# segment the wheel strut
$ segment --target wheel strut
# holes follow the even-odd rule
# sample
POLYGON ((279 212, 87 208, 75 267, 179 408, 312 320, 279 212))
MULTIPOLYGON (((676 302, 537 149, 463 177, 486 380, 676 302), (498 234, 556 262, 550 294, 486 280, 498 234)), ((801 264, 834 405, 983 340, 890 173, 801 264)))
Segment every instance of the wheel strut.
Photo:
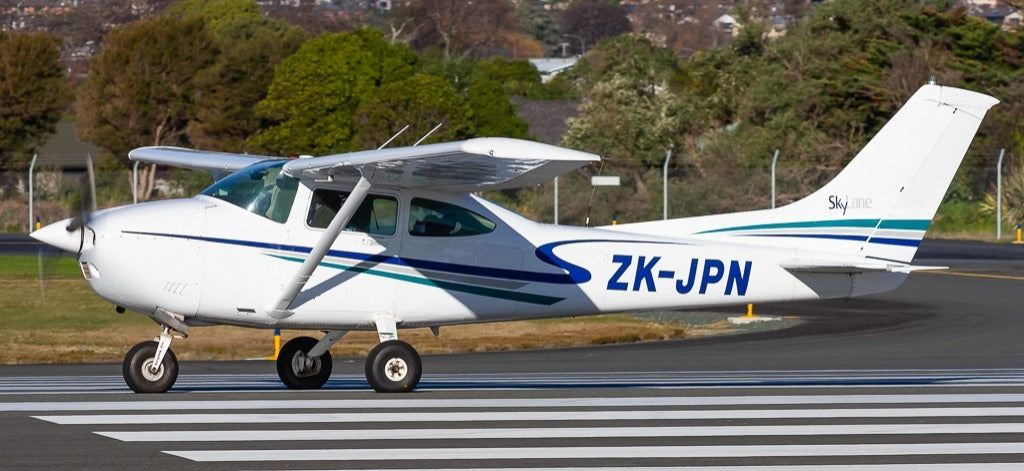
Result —
POLYGON ((163 330, 156 340, 158 342, 156 351, 152 361, 149 365, 150 372, 154 374, 158 372, 164 358, 170 346, 172 339, 170 332, 170 327, 164 326, 163 330))

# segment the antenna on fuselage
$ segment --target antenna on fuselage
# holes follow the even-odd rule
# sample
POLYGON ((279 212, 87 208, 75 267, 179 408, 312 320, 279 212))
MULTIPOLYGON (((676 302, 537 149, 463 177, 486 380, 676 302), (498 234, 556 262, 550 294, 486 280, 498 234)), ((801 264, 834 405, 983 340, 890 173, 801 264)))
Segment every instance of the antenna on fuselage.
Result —
POLYGON ((444 124, 443 121, 439 123, 432 129, 417 141, 413 144, 413 148, 421 143, 437 130, 444 124))
POLYGON ((396 138, 407 130, 410 126, 411 125, 406 125, 390 138, 384 142, 381 146, 377 148, 377 150, 381 150, 389 144, 396 138))

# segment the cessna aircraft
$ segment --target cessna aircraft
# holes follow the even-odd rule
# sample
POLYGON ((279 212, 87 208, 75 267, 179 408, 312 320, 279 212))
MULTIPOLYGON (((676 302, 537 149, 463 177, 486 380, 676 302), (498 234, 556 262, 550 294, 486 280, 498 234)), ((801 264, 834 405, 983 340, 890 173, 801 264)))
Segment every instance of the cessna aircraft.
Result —
POLYGON ((417 350, 397 338, 400 329, 451 325, 655 309, 683 309, 752 303, 851 297, 895 289, 914 270, 928 268, 909 264, 985 114, 999 100, 971 91, 929 84, 921 87, 833 181, 804 199, 776 209, 592 228, 551 225, 531 221, 472 193, 541 184, 562 173, 599 160, 597 155, 523 140, 488 138, 306 158, 284 159, 160 147, 143 147, 130 152, 131 160, 207 170, 221 179, 195 197, 112 208, 51 224, 31 234, 36 239, 77 255, 84 277, 99 295, 118 307, 147 315, 163 327, 157 339, 135 345, 123 361, 123 375, 130 389, 140 393, 166 392, 176 381, 179 365, 169 345, 192 327, 216 325, 317 330, 325 333, 321 338, 299 337, 285 343, 276 364, 280 379, 291 389, 316 389, 324 385, 333 370, 329 348, 351 330, 376 330, 381 341, 367 356, 364 373, 376 392, 413 391, 422 375, 417 350))

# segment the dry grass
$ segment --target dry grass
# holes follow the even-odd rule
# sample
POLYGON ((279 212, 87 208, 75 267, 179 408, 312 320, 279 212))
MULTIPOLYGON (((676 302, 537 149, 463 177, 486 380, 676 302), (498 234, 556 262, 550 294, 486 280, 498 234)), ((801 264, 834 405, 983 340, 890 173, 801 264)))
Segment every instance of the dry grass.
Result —
MULTIPOLYGON (((42 281, 24 276, 3 275, 0 280, 0 364, 99 362, 120 362, 127 350, 137 342, 155 337, 158 327, 146 317, 134 313, 116 314, 112 306, 95 295, 81 278, 65 276, 50 277, 42 281)), ((401 337, 423 354, 565 347, 681 338, 689 334, 681 324, 657 322, 625 315, 607 315, 585 318, 514 322, 445 327, 436 339, 428 329, 402 330, 401 337)), ((188 340, 176 340, 172 347, 180 360, 220 360, 258 358, 271 354, 273 349, 272 331, 233 327, 192 328, 188 340)), ((350 334, 331 350, 335 355, 350 356, 364 355, 377 342, 376 333, 357 332, 350 334)), ((299 331, 284 331, 283 340, 311 333, 299 331)))

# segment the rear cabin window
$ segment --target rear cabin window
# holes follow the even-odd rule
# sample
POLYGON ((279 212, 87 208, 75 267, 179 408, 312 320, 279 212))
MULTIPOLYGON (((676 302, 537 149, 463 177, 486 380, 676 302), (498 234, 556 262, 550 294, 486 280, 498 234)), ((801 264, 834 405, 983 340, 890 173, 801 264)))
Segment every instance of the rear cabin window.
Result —
POLYGON ((438 237, 457 237, 478 235, 492 232, 497 227, 495 223, 472 211, 452 204, 421 198, 413 198, 410 205, 409 233, 415 236, 438 237))
MULTIPOLYGON (((361 232, 376 235, 394 235, 396 231, 398 201, 392 197, 372 194, 367 196, 345 228, 346 231, 361 232)), ((310 207, 307 216, 307 223, 310 227, 319 228, 327 228, 349 195, 349 192, 324 189, 316 189, 313 193, 310 207)))

